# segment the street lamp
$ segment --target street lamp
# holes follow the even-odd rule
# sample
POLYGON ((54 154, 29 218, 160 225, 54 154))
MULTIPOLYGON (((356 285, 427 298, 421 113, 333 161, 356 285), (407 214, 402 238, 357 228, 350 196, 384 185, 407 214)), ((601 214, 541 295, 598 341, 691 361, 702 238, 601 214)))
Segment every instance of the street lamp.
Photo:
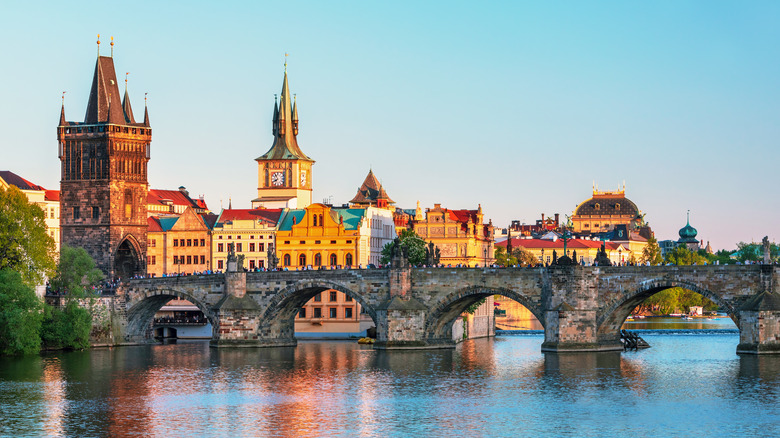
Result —
POLYGON ((483 248, 484 262, 484 266, 487 267, 487 254, 488 250, 486 246, 483 248))
POLYGON ((541 264, 544 268, 545 264, 544 253, 544 248, 542 248, 541 251, 541 264))

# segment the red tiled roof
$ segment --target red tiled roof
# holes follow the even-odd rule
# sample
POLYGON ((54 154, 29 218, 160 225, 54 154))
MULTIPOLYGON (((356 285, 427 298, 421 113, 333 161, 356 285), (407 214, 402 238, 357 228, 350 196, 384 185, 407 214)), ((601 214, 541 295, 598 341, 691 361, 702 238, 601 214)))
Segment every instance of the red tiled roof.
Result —
POLYGON ((150 189, 149 188, 147 196, 147 204, 153 204, 166 205, 162 200, 171 200, 174 205, 185 206, 190 206, 196 208, 207 209, 206 204, 203 200, 198 199, 196 200, 192 199, 179 190, 172 190, 150 189))
POLYGON ((223 210, 218 220, 221 223, 234 220, 261 220, 269 223, 273 225, 276 225, 282 212, 281 208, 276 209, 227 209, 223 210))
POLYGON ((21 177, 10 171, 0 171, 0 177, 9 184, 15 186, 21 190, 46 190, 41 186, 37 185, 21 177))
POLYGON ((147 221, 148 225, 148 232, 161 232, 163 231, 158 218, 156 217, 148 217, 147 221))
POLYGON ((60 199, 60 191, 58 190, 46 190, 45 193, 45 199, 48 201, 59 201, 60 199))

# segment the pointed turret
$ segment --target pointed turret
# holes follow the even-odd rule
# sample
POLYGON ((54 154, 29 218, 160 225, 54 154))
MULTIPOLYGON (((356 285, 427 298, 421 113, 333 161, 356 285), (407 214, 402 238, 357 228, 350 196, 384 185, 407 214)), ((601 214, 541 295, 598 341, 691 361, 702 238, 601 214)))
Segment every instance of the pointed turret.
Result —
POLYGON ((276 135, 278 130, 279 113, 279 109, 276 94, 274 97, 274 109, 272 127, 272 131, 273 135, 276 135))
POLYGON ((372 170, 370 170, 363 183, 358 189, 357 193, 349 203, 359 206, 370 206, 373 204, 379 206, 379 200, 383 200, 382 207, 386 207, 390 204, 394 204, 394 202, 387 194, 384 190, 381 184, 374 174, 372 170))
POLYGON ((144 119, 144 123, 143 121, 144 126, 148 127, 150 126, 149 121, 148 108, 145 104, 144 119))
POLYGON ((130 102, 128 92, 126 87, 123 98, 122 105, 124 114, 124 118, 126 123, 135 123, 135 122, 130 102))
POLYGON ((64 102, 62 103, 61 114, 59 124, 58 126, 64 126, 68 124, 68 123, 66 120, 64 110, 64 102))
POLYGON ((107 122, 124 124, 124 115, 122 107, 119 103, 121 102, 114 66, 112 58, 99 56, 96 63, 85 119, 85 124, 94 124, 107 122), (109 102, 115 103, 109 108, 109 102))
POLYGON ((298 124, 297 103, 297 97, 294 97, 292 115, 292 123, 293 133, 296 137, 298 134, 298 124))

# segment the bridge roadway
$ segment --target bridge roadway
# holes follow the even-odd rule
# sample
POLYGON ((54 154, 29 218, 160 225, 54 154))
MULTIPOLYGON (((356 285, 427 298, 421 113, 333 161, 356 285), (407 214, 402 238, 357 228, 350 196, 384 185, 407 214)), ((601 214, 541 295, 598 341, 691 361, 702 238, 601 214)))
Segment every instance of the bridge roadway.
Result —
POLYGON ((671 287, 680 287, 694 291, 714 301, 735 321, 741 333, 737 353, 780 353, 780 267, 767 265, 618 267, 478 268, 413 268, 398 263, 390 269, 253 272, 230 272, 219 274, 127 280, 118 291, 113 310, 119 321, 123 342, 145 342, 150 338, 153 315, 171 298, 181 298, 190 301, 203 311, 213 327, 212 347, 243 346, 262 347, 295 345, 294 318, 299 308, 316 294, 331 289, 345 293, 361 304, 377 325, 376 348, 389 349, 427 348, 452 348, 451 330, 454 319, 473 303, 491 294, 502 295, 517 301, 530 310, 544 326, 545 335, 542 350, 548 352, 622 350, 619 335, 620 326, 635 306, 654 294, 671 287))

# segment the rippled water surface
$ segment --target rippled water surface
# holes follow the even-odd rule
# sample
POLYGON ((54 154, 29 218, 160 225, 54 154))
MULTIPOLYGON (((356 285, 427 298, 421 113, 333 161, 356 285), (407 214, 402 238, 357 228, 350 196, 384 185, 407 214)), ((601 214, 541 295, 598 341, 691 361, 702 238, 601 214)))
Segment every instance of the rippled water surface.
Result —
POLYGON ((780 357, 736 356, 737 333, 642 332, 653 348, 639 352, 554 355, 540 353, 542 334, 525 334, 464 342, 455 350, 380 352, 348 342, 301 342, 297 348, 263 349, 210 349, 207 343, 129 347, 57 354, 21 359, 0 359, 0 436, 29 436, 415 436, 780 436, 780 357))

